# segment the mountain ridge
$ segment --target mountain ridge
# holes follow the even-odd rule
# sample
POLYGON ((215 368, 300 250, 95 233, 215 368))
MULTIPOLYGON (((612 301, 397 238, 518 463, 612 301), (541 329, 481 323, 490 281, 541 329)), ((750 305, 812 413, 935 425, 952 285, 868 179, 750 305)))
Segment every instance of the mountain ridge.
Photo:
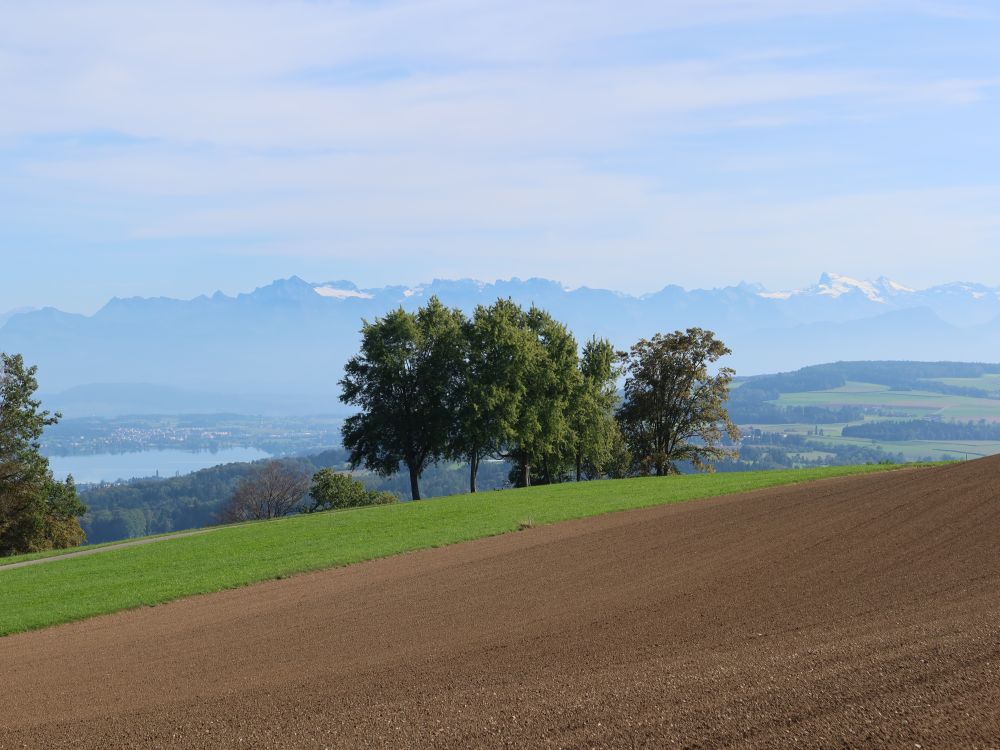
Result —
POLYGON ((779 294, 754 283, 690 290, 670 283, 654 293, 635 295, 587 286, 572 288, 547 278, 511 279, 485 282, 469 279, 433 279, 425 284, 362 288, 348 280, 311 282, 294 275, 232 296, 218 292, 185 300, 162 297, 115 297, 90 316, 49 308, 12 314, 0 328, 0 350, 22 352, 30 363, 39 365, 39 379, 44 392, 53 393, 93 383, 146 383, 202 392, 220 392, 241 398, 261 394, 316 400, 329 410, 344 363, 357 349, 361 322, 398 307, 414 309, 436 294, 445 304, 469 311, 505 296, 523 305, 538 304, 566 323, 581 342, 597 334, 623 349, 657 332, 698 326, 714 330, 734 351, 725 362, 742 374, 771 373, 831 360, 884 359, 977 361, 995 359, 1000 351, 1000 290, 971 282, 954 282, 916 291, 884 277, 870 282, 825 272, 815 285, 779 294))

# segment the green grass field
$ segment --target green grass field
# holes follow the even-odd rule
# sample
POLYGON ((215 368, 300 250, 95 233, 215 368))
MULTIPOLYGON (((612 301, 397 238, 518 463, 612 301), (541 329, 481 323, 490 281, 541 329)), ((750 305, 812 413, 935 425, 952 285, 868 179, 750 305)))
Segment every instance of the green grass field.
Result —
POLYGON ((892 411, 900 415, 915 418, 933 416, 948 420, 965 421, 983 419, 1000 421, 1000 399, 991 399, 949 395, 920 390, 894 391, 885 386, 853 382, 839 388, 820 391, 781 394, 775 403, 784 406, 814 406, 838 408, 843 406, 878 407, 892 411))
MULTIPOLYGON (((834 455, 823 451, 824 446, 849 445, 878 447, 890 453, 900 453, 907 462, 931 459, 936 461, 952 459, 972 458, 1000 454, 1000 441, 984 440, 926 440, 888 441, 865 438, 842 436, 842 430, 848 423, 827 424, 819 425, 823 433, 820 437, 814 434, 815 424, 790 423, 753 425, 758 429, 768 432, 804 436, 813 450, 793 452, 799 461, 815 460, 834 455)), ((866 417, 865 422, 885 420, 885 417, 866 417)))
MULTIPOLYGON (((774 403, 784 406, 812 406, 834 408, 849 406, 885 409, 898 416, 865 415, 864 422, 934 417, 948 421, 1000 421, 1000 399, 957 396, 917 390, 897 391, 881 385, 859 382, 849 382, 838 388, 821 391, 782 394, 774 403)), ((768 432, 806 436, 812 450, 799 453, 800 460, 817 460, 826 446, 849 445, 878 447, 887 452, 901 455, 907 461, 973 458, 1000 453, 1000 441, 984 440, 928 440, 890 441, 845 437, 840 435, 845 423, 819 425, 823 433, 822 437, 814 434, 815 424, 754 424, 756 428, 768 432)), ((980 378, 945 378, 941 382, 991 390, 995 387, 1000 388, 1000 376, 987 375, 980 378)))
POLYGON ((892 466, 860 466, 600 481, 454 496, 419 502, 292 517, 275 521, 221 527, 207 533, 5 571, 3 564, 26 558, 5 558, 0 565, 0 636, 141 606, 149 606, 186 596, 222 590, 289 575, 515 531, 523 521, 538 525, 607 513, 827 478, 888 470, 892 466))
POLYGON ((938 378, 934 381, 949 385, 963 387, 980 389, 992 393, 1000 394, 1000 374, 985 374, 975 378, 938 378))

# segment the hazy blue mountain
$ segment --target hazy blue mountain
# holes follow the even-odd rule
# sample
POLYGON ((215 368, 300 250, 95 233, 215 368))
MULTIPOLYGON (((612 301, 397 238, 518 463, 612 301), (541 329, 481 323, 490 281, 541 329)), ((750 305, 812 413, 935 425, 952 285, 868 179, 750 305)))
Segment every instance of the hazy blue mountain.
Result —
POLYGON ((104 415, 136 412, 249 411, 268 413, 336 412, 337 383, 344 361, 356 350, 362 317, 371 319, 395 307, 416 308, 433 295, 466 310, 508 296, 525 305, 537 303, 568 324, 582 342, 593 334, 610 338, 621 349, 652 333, 697 325, 715 330, 735 351, 729 363, 741 374, 771 372, 839 359, 996 360, 1000 354, 1000 291, 974 283, 954 283, 916 291, 884 278, 869 282, 825 273, 815 285, 800 290, 772 291, 754 283, 709 290, 687 290, 671 284, 652 294, 637 296, 586 287, 571 289, 546 279, 513 279, 489 284, 472 280, 435 280, 423 285, 362 289, 345 280, 311 283, 294 276, 234 297, 218 293, 189 300, 161 298, 113 299, 92 316, 73 315, 52 308, 11 314, 0 328, 0 350, 21 352, 40 369, 41 390, 55 396, 67 413, 104 415))
POLYGON ((0 312, 0 328, 5 324, 7 320, 15 315, 33 311, 35 308, 26 307, 22 307, 6 311, 7 312, 0 312))

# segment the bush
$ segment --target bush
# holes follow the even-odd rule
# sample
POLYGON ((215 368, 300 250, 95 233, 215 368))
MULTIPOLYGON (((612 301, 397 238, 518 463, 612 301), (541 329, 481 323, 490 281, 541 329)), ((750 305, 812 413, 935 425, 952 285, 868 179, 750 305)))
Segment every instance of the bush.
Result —
POLYGON ((396 503, 397 499, 391 492, 369 490, 359 481, 346 473, 339 473, 325 467, 313 476, 313 484, 309 494, 313 501, 307 512, 318 512, 337 509, 396 503))

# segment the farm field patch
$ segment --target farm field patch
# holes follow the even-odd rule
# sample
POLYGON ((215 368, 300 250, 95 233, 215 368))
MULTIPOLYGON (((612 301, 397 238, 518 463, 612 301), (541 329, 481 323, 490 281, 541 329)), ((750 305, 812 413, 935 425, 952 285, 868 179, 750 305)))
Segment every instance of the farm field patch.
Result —
POLYGON ((990 373, 974 378, 950 377, 952 378, 937 378, 933 381, 947 385, 978 389, 992 393, 1000 394, 1000 374, 994 374, 990 373))
POLYGON ((1000 400, 951 395, 917 390, 900 391, 877 385, 852 383, 842 387, 828 390, 781 394, 774 402, 780 406, 818 406, 832 408, 851 406, 889 410, 901 417, 919 418, 932 416, 943 419, 963 421, 985 419, 992 421, 1000 420, 1000 400))

